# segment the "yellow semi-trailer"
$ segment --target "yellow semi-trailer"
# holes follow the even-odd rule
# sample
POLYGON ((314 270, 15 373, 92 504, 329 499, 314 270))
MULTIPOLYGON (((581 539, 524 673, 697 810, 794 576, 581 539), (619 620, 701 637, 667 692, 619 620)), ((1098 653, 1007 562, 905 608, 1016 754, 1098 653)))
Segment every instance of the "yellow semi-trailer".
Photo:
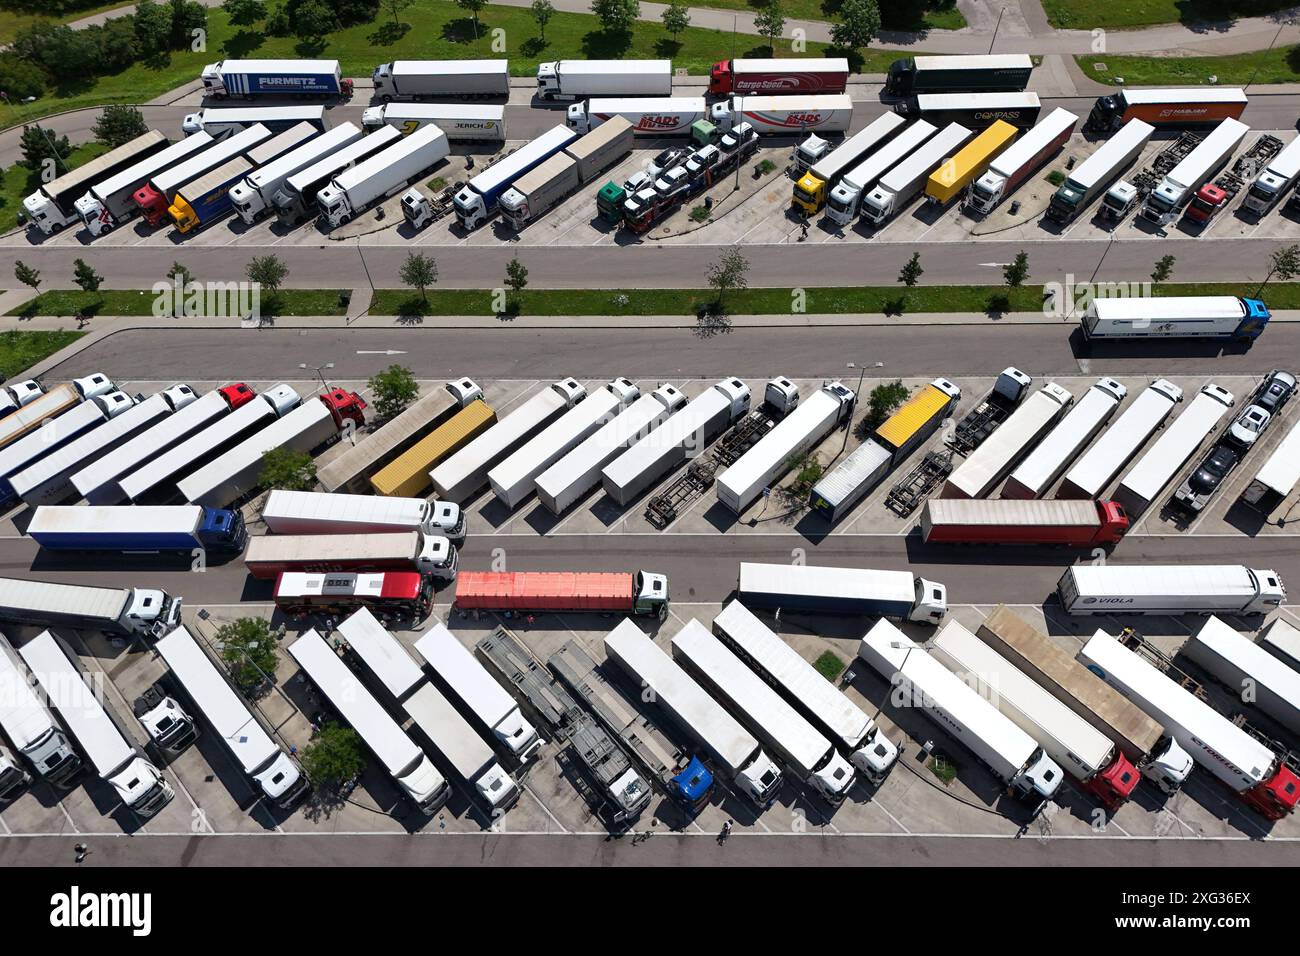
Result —
POLYGON ((480 399, 469 402, 466 406, 368 479, 374 492, 383 496, 411 497, 423 494, 431 484, 430 472, 434 466, 467 444, 494 424, 497 419, 493 409, 480 399))
POLYGON ((958 195, 985 170, 998 155, 1011 144, 1018 132, 1014 126, 1001 120, 997 120, 951 158, 941 164, 928 178, 925 191, 927 201, 941 206, 945 205, 958 195))

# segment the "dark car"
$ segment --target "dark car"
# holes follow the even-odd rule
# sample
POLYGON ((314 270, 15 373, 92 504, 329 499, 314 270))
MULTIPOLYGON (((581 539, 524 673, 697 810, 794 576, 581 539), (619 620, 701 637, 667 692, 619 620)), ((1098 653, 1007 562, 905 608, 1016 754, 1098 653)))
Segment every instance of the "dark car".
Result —
POLYGON ((1294 375, 1283 370, 1276 369, 1269 373, 1261 385, 1254 399, 1254 403, 1262 407, 1271 414, 1275 415, 1296 391, 1297 381, 1294 375))
POLYGON ((1230 448, 1218 444, 1193 472, 1174 495, 1175 504, 1190 513, 1196 514, 1202 510, 1227 476, 1239 462, 1239 455, 1230 448))

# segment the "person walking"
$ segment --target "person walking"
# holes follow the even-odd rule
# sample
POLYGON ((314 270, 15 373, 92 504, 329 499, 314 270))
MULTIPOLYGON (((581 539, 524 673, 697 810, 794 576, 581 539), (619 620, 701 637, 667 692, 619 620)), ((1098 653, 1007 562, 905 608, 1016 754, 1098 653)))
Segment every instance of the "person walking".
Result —
POLYGON ((733 820, 728 818, 723 825, 717 839, 718 846, 724 844, 730 835, 733 827, 733 820))

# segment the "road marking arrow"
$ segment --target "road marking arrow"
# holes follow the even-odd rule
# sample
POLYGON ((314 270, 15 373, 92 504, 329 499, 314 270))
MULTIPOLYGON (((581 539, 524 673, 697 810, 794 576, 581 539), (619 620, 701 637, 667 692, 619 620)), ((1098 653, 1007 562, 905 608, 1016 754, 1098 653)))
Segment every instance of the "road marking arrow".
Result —
POLYGON ((406 354, 408 353, 404 351, 388 349, 389 350, 357 350, 355 354, 362 355, 385 355, 389 356, 406 354))

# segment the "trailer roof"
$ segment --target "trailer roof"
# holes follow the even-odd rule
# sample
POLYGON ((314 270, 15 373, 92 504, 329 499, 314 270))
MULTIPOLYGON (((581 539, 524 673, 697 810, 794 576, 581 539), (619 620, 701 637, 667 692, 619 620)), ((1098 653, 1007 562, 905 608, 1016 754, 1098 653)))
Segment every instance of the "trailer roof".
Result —
POLYGON ((1279 617, 1267 628, 1263 635, 1261 643, 1278 655, 1293 669, 1300 668, 1300 631, 1285 620, 1279 617))
POLYGON ((629 114, 689 112, 706 113, 706 102, 704 97, 675 97, 646 97, 592 98, 587 101, 587 110, 590 115, 601 115, 611 119, 614 115, 629 114))
POLYGON ((1139 119, 1131 119, 1068 175, 1069 180, 1088 188, 1098 179, 1105 177, 1112 172, 1117 163, 1135 149, 1145 144, 1155 132, 1154 126, 1139 119))
MULTIPOLYGON (((636 442, 606 467, 606 473, 612 481, 621 486, 638 476, 651 464, 659 459, 664 449, 677 446, 701 429, 705 422, 730 406, 732 398, 716 385, 707 389, 650 433, 636 442)), ((745 388, 744 383, 737 379, 731 379, 732 387, 745 388)))
POLYGON ((622 115, 609 118, 568 146, 563 152, 580 161, 589 157, 633 128, 633 124, 622 115))
POLYGON ((1300 479, 1300 422, 1297 422, 1274 450, 1254 479, 1284 496, 1290 493, 1300 479))
POLYGON ((390 68, 394 75, 401 73, 411 75, 465 75, 487 73, 508 73, 508 59, 438 60, 414 60, 408 59, 391 61, 390 68))
POLYGON ((74 386, 68 383, 62 383, 50 389, 27 405, 17 410, 0 420, 0 447, 5 447, 33 424, 64 411, 82 401, 81 396, 74 386))
POLYGON ((1183 652, 1195 660, 1198 645, 1233 664, 1259 686, 1265 688, 1294 709, 1300 710, 1300 674, 1271 654, 1262 646, 1246 638, 1215 615, 1211 615, 1197 633, 1192 636, 1183 652))
MULTIPOLYGON (((927 423, 933 419, 934 415, 948 407, 958 397, 930 382, 913 395, 882 424, 875 430, 874 434, 894 448, 901 448, 927 423)), ((943 382, 946 386, 955 390, 951 383, 943 382)))
POLYGON ((539 187, 548 183, 566 169, 577 166, 577 162, 573 157, 562 151, 552 156, 513 182, 512 188, 526 195, 539 187))
POLYGON ((883 143, 901 127, 907 124, 905 118, 893 111, 880 115, 865 127, 846 139, 826 156, 813 165, 808 174, 824 181, 829 181, 847 167, 858 162, 867 152, 883 143))
POLYGON ((51 719, 46 712, 44 705, 33 690, 25 668, 10 647, 7 636, 0 632, 0 726, 11 741, 21 750, 41 738, 50 726, 51 719))
POLYGON ((934 126, 923 120, 917 120, 880 147, 869 154, 865 160, 845 175, 845 180, 851 180, 861 189, 871 184, 929 137, 936 131, 934 126))
POLYGON ((1229 406, 1203 390, 1159 437, 1122 479, 1121 485, 1150 502, 1158 494, 1195 451, 1221 418, 1229 411, 1229 406))
POLYGON ((167 137, 159 131, 151 130, 112 150, 84 164, 73 169, 54 180, 42 186, 42 191, 51 196, 81 187, 89 188, 105 169, 109 168, 133 155, 162 143, 167 143, 167 137))
POLYGON ((732 74, 753 72, 784 71, 795 71, 803 73, 846 73, 850 71, 848 59, 840 57, 821 58, 735 58, 731 60, 732 74))
POLYGON ((74 505, 70 506, 38 506, 26 530, 30 536, 43 533, 76 532, 91 530, 111 533, 173 531, 179 528, 190 530, 196 527, 203 509, 196 505, 164 506, 114 506, 74 505))
POLYGON ((326 572, 281 572, 275 586, 275 597, 339 597, 394 598, 412 597, 419 592, 422 576, 416 572, 393 572, 378 573, 326 572))
POLYGON ((105 197, 110 196, 124 189, 133 188, 146 181, 156 172, 166 168, 210 145, 215 141, 208 132, 198 131, 162 149, 129 168, 92 186, 91 190, 96 196, 105 197))
POLYGON ((205 173, 241 155, 271 136, 270 130, 259 122, 221 140, 179 164, 156 174, 152 180, 154 187, 169 196, 183 186, 193 182, 205 173))
POLYGON ((517 709, 514 699, 491 675, 483 664, 440 622, 436 622, 415 644, 415 649, 428 664, 484 723, 493 728, 503 719, 517 709))
POLYGON ((837 415, 849 393, 838 381, 822 388, 799 403, 797 407, 720 475, 717 480, 739 494, 745 494, 776 465, 786 461, 792 456, 816 426, 825 422, 828 416, 837 415), (839 397, 831 390, 837 387, 843 392, 839 397))
POLYGON ((1247 103, 1247 96, 1243 88, 1207 87, 1194 87, 1190 88, 1157 88, 1139 89, 1125 88, 1120 94, 1129 105, 1205 103, 1247 103))
POLYGON ((430 503, 422 498, 411 498, 295 491, 276 489, 269 494, 262 510, 263 518, 300 518, 322 520, 355 520, 358 513, 364 513, 365 521, 379 524, 418 525, 428 518, 430 503))
POLYGON ((116 620, 126 603, 127 589, 56 583, 9 578, 0 578, 0 618, 4 618, 4 609, 35 610, 61 606, 65 612, 103 620, 116 620))
POLYGON ((440 120, 481 120, 504 123, 504 106, 492 104, 454 103, 392 102, 382 107, 385 122, 405 119, 436 122, 440 120))
POLYGON ((587 60, 558 60, 557 67, 562 74, 576 75, 600 75, 608 73, 651 75, 658 74, 672 74, 672 60, 664 59, 641 59, 625 60, 621 59, 587 60))
POLYGON ((367 156, 401 138, 401 133, 397 128, 385 125, 367 134, 294 174, 285 182, 288 187, 300 193, 311 184, 328 178, 361 156, 367 156))
POLYGON ((290 73, 294 72, 305 73, 332 72, 339 68, 339 60, 315 59, 235 59, 231 58, 220 61, 215 65, 224 72, 273 72, 290 73))
POLYGON ((519 176, 521 171, 527 168, 543 156, 549 155, 577 139, 578 134, 563 124, 550 129, 496 162, 469 181, 468 186, 481 194, 490 193, 519 176))
POLYGON ((368 608, 362 608, 340 623, 337 629, 350 648, 393 696, 399 700, 414 687, 424 681, 425 677, 420 667, 392 634, 374 616, 368 608))
POLYGON ((815 110, 836 111, 853 109, 853 99, 847 94, 766 95, 753 94, 733 97, 732 103, 734 111, 747 114, 771 110, 775 111, 798 110, 802 111, 815 110))
POLYGON ((1209 321, 1239 319, 1246 314, 1241 299, 1235 296, 1157 296, 1153 297, 1104 297, 1092 299, 1090 311, 1103 321, 1131 321, 1147 319, 1157 322, 1192 317, 1209 321))
POLYGON ((924 177, 972 135, 972 131, 956 123, 951 123, 938 133, 930 138, 879 180, 878 188, 894 193, 899 192, 915 181, 924 177))
POLYGON ((1014 140, 1019 131, 1015 126, 998 118, 965 145, 946 162, 940 165, 931 175, 931 182, 938 188, 946 189, 986 163, 988 159, 1014 140))
POLYGON ((495 760, 492 749, 437 688, 426 680, 403 704, 405 711, 458 773, 471 784, 477 783, 470 777, 495 760))
POLYGON ((1092 497, 1101 495, 1105 487, 1127 460, 1145 441, 1176 403, 1167 389, 1174 389, 1173 394, 1181 398, 1181 390, 1161 378, 1148 386, 1066 473, 1066 479, 1092 497))
POLYGON ((278 133, 269 140, 254 147, 245 156, 254 167, 259 167, 315 137, 320 130, 317 126, 307 121, 303 121, 278 133))
POLYGON ((241 178, 255 169, 255 165, 242 157, 237 157, 177 188, 177 195, 187 198, 204 196, 209 192, 241 178))
POLYGON ((1182 161, 1166 174, 1166 178, 1181 184, 1186 184, 1200 176, 1205 170, 1208 163, 1213 163, 1226 153, 1230 153, 1249 131, 1250 127, 1236 119, 1228 118, 1218 123, 1182 161))
POLYGON ((250 536, 244 558, 245 564, 299 562, 318 565, 351 560, 367 560, 374 561, 412 559, 418 554, 421 540, 420 532, 414 530, 388 533, 325 534, 273 534, 250 536))
POLYGON ((1095 384, 1089 387, 1064 417, 1025 459, 1012 471, 1012 478, 1036 495, 1046 492, 1048 483, 1069 463, 1122 400, 1124 386, 1112 379, 1102 379, 1112 387, 1118 386, 1118 394, 1095 384))
POLYGON ((742 562, 740 566, 738 591, 742 600, 746 594, 780 594, 812 598, 830 595, 838 598, 913 602, 916 596, 914 575, 907 571, 901 571, 742 562))
POLYGON ((253 124, 265 119, 273 122, 299 120, 323 122, 326 114, 326 108, 322 105, 292 105, 264 106, 243 106, 205 107, 198 111, 202 124, 253 124))
POLYGON ((1089 527, 1098 524, 1097 504, 1093 500, 1065 499, 958 499, 931 498, 925 504, 931 524, 941 525, 1000 526, 1004 525, 1031 526, 1037 525, 1089 527))
POLYGON ((982 69, 986 70, 1009 69, 1033 69, 1032 56, 1025 54, 1002 54, 998 55, 930 55, 913 57, 913 63, 917 70, 982 69))
POLYGON ((869 438, 838 464, 823 475, 817 482, 814 489, 816 496, 822 498, 833 507, 837 506, 858 489, 864 480, 892 458, 893 452, 869 438))
POLYGON ((1211 594, 1241 598, 1243 605, 1257 593, 1257 585, 1251 570, 1243 565, 1155 565, 1151 564, 1129 565, 1110 564, 1106 565, 1072 565, 1067 572, 1073 575, 1080 594, 1139 598, 1151 595, 1174 598, 1183 595, 1211 594))
MULTIPOLYGON (((15 478, 31 465, 39 463, 51 446, 69 441, 71 436, 82 434, 90 427, 101 426, 106 417, 98 404, 92 400, 80 403, 32 430, 6 448, 0 463, 0 475, 8 474, 15 478)), ((17 412, 3 421, 17 417, 17 412)))
POLYGON ((1065 131, 1073 127, 1078 121, 1077 115, 1061 108, 1056 108, 1046 117, 1042 119, 1019 139, 1004 150, 990 163, 989 168, 1008 176, 1014 173, 1031 160, 1065 131))
POLYGON ((1277 155, 1267 164, 1266 169, 1282 179, 1289 181, 1300 173, 1300 136, 1285 145, 1277 155))
POLYGON ((1071 402, 1072 395, 1058 384, 1049 382, 1029 397, 982 443, 949 475, 948 482, 973 499, 992 491, 990 484, 999 480, 999 473, 1007 470, 1063 411, 1071 402))
MULTIPOLYGON (((335 181, 340 189, 345 190, 354 188, 359 184, 388 169, 425 147, 440 140, 446 141, 446 134, 436 125, 430 124, 419 128, 392 144, 338 174, 335 181)), ((370 136, 366 136, 360 142, 365 142, 370 136)))
POLYGON ((420 750, 314 628, 301 635, 287 650, 345 722, 357 732, 390 773, 397 774, 424 758, 420 750))
MULTIPOLYGON (((258 186, 276 180, 291 172, 296 172, 317 161, 319 157, 329 155, 362 135, 360 129, 352 122, 345 122, 317 136, 306 137, 296 148, 290 148, 270 161, 261 164, 249 175, 249 181, 258 186)), ((314 134, 317 128, 308 124, 307 128, 314 134)))

